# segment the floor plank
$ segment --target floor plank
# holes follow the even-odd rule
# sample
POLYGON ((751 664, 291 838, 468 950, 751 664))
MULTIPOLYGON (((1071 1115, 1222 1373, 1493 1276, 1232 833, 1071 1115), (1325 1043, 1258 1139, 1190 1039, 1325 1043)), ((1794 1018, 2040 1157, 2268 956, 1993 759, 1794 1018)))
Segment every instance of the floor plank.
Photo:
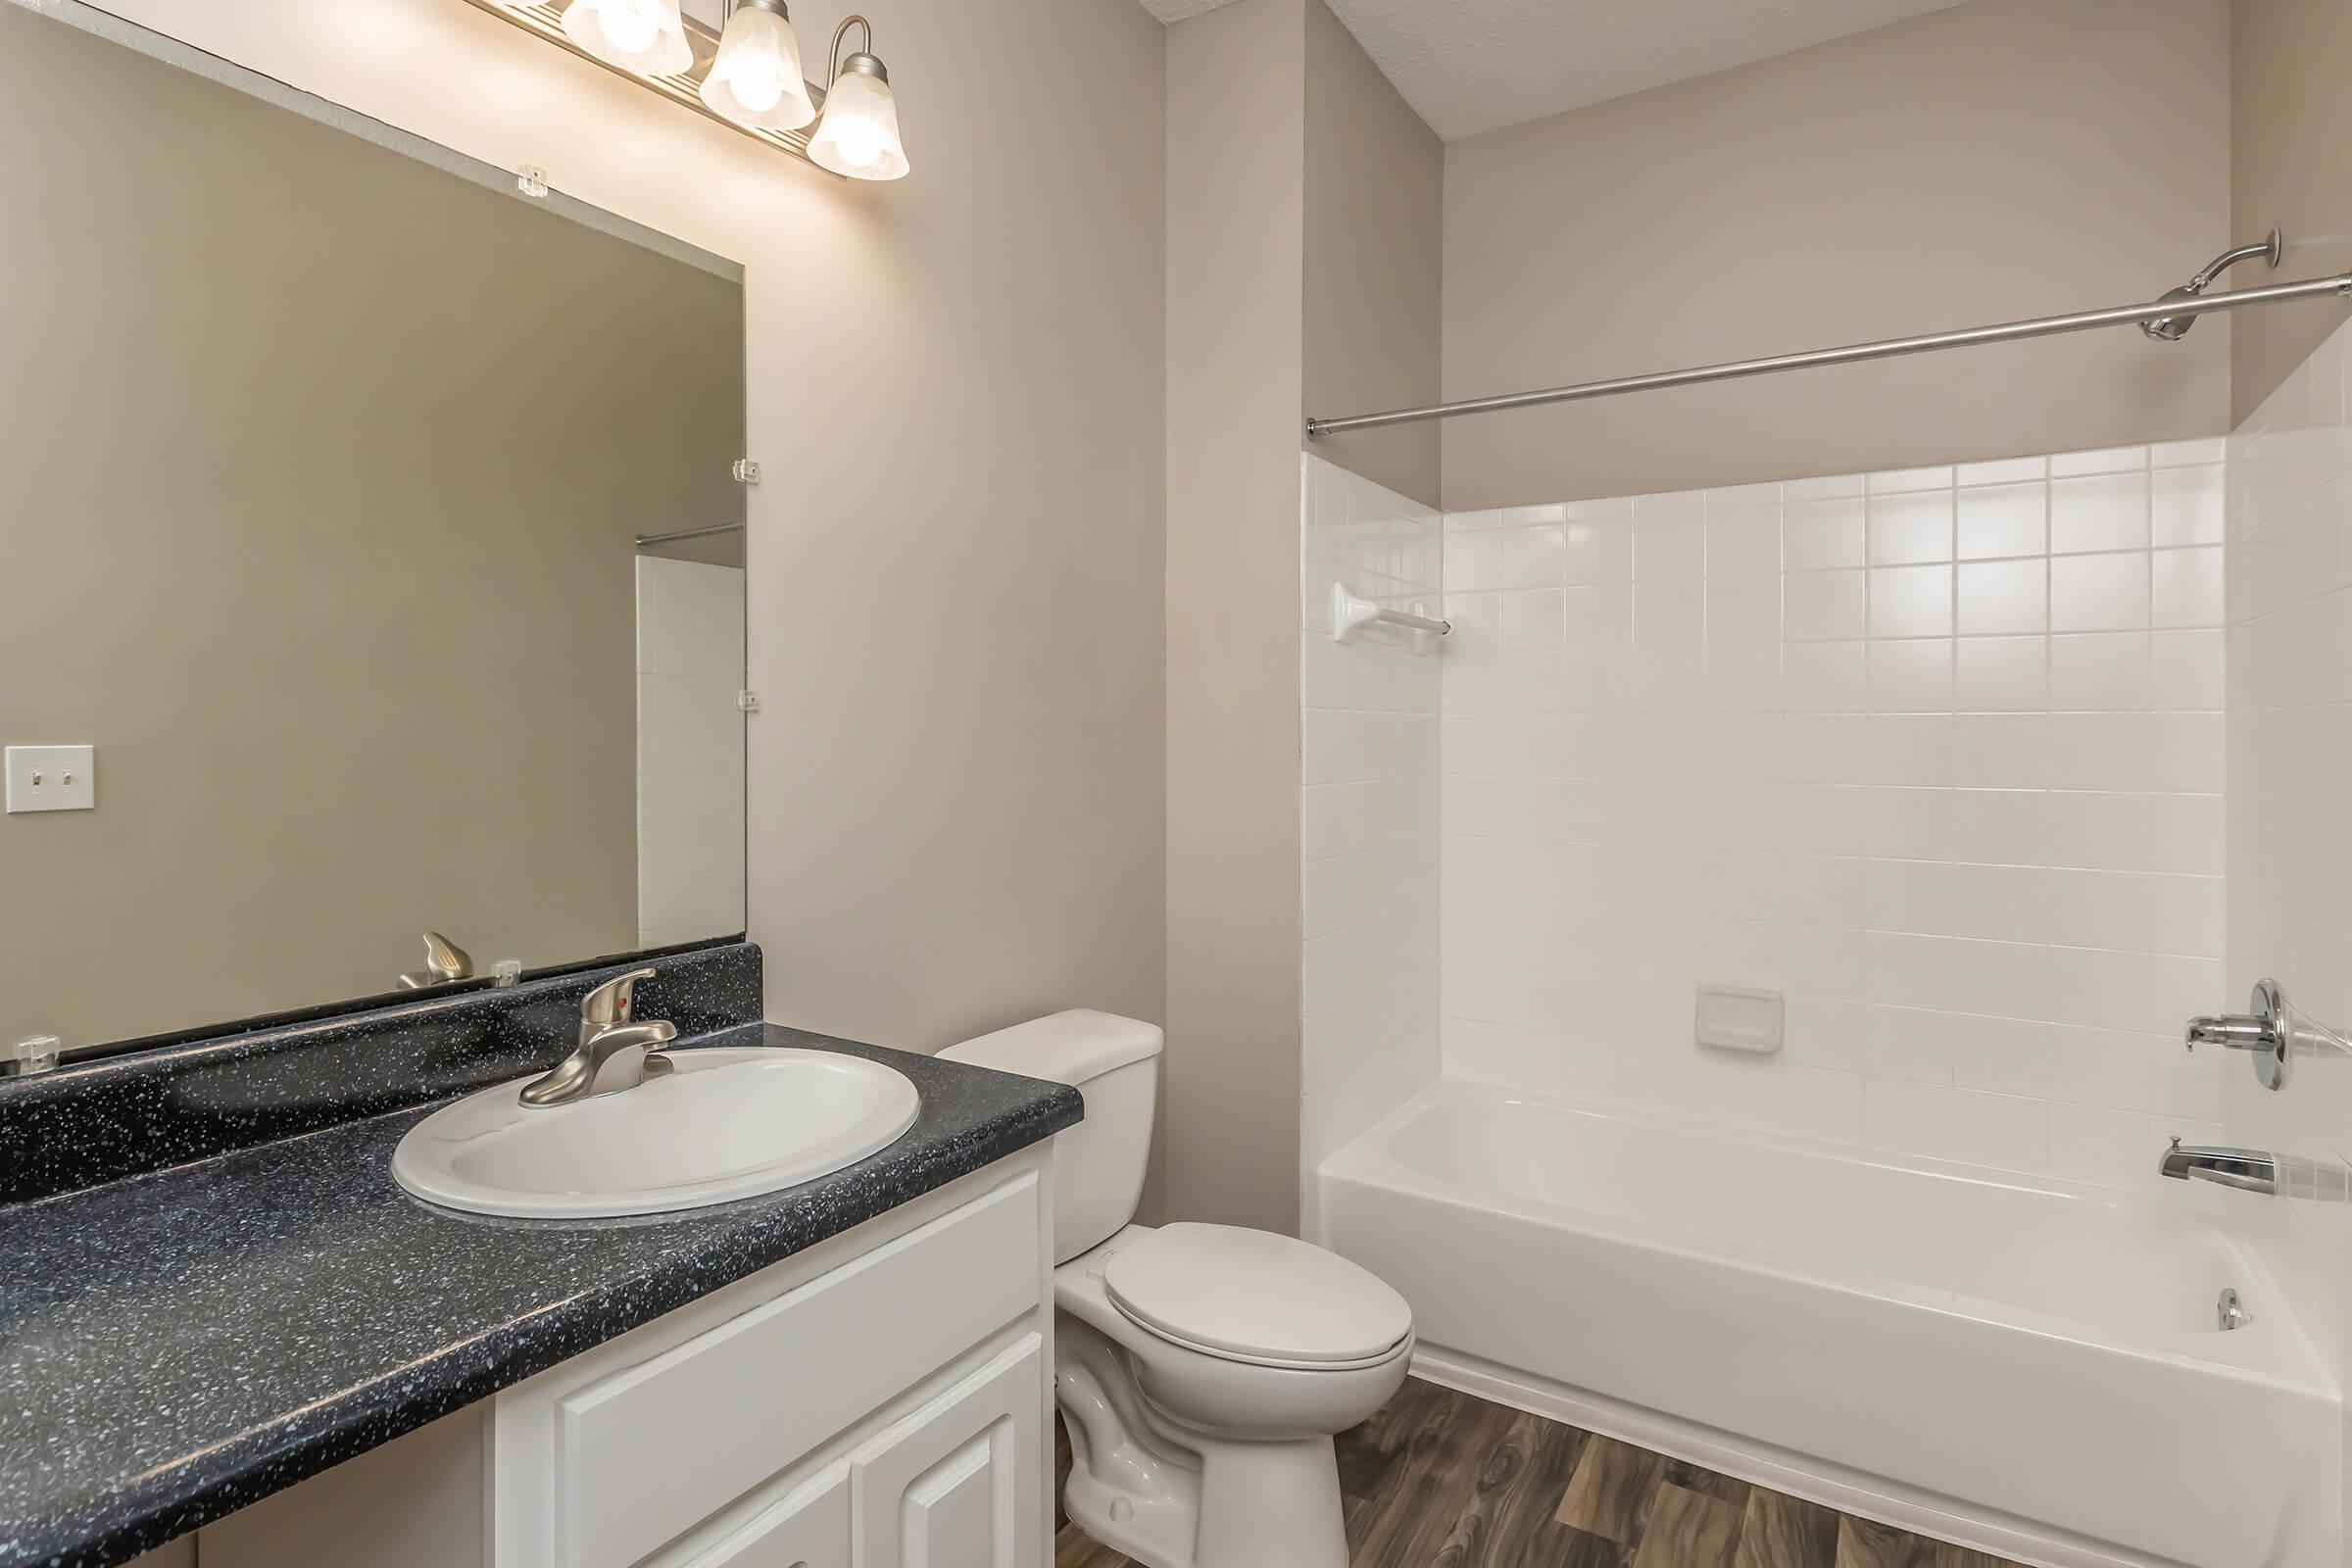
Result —
POLYGON ((1585 1436, 1576 1429, 1510 1411, 1488 1452, 1471 1491, 1435 1561, 1446 1568, 1473 1568, 1494 1563, 1537 1564, 1567 1561, 1575 1544, 1551 1514, 1570 1482, 1585 1436))
POLYGON ((1748 1483, 1716 1473, 1683 1460, 1669 1458, 1663 1477, 1664 1482, 1717 1500, 1728 1502, 1743 1509, 1753 1489, 1748 1483))
MULTIPOLYGON (((1554 1523, 1561 1554, 1555 1562, 1547 1561, 1546 1568, 1631 1568, 1635 1554, 1632 1547, 1554 1523)), ((1499 1561, 1484 1568, 1504 1568, 1499 1561)))
POLYGON ((1934 1543, 1933 1568, 2016 1568, 2008 1560, 1981 1551, 1945 1543, 1934 1543))
POLYGON ((1576 1562, 1574 1532, 1556 1521, 1554 1514, 1571 1482, 1588 1434, 1567 1425, 1521 1412, 1512 1420, 1507 1441, 1520 1448, 1526 1456, 1512 1484, 1498 1491, 1492 1500, 1494 1549, 1488 1563, 1525 1564, 1529 1568, 1567 1567, 1576 1562))
POLYGON ((1640 1547, 1633 1568, 1732 1568, 1744 1514, 1741 1505, 1664 1482, 1658 1485, 1647 1516, 1642 1525, 1640 1547))
POLYGON ((1829 1507, 1759 1488, 1752 1488, 1744 1514, 1742 1534, 1735 1568, 1836 1568, 1841 1515, 1829 1507))
MULTIPOLYGON (((1626 1444, 1410 1379, 1382 1412, 1335 1440, 1352 1568, 2017 1568, 2004 1560, 1878 1525, 1626 1444)), ((1125 1559, 1067 1524, 1056 1535, 1055 1568, 1128 1568, 1125 1559)))
POLYGON ((1936 1544, 1925 1538, 1870 1521, 1847 1516, 1841 1518, 1836 1568, 1935 1568, 1934 1559, 1936 1544))
POLYGON ((1065 1525, 1055 1535, 1054 1568, 1130 1568, 1130 1561, 1112 1548, 1095 1542, 1074 1525, 1065 1525))
POLYGON ((1473 1493, 1488 1451, 1502 1439, 1515 1412, 1472 1398, 1439 1397, 1377 1489, 1365 1495, 1359 1507, 1359 1527, 1350 1540, 1352 1568, 1428 1568, 1448 1541, 1473 1493))
POLYGON ((1568 1490, 1555 1515, 1559 1523, 1627 1545, 1637 1544, 1640 1526, 1668 1462, 1665 1456, 1608 1438, 1594 1437, 1586 1445, 1568 1490))
POLYGON ((1334 1439, 1343 1496, 1355 1500, 1375 1494, 1396 1465, 1404 1459, 1414 1435, 1432 1420, 1449 1396, 1446 1392, 1421 1380, 1409 1378, 1389 1403, 1367 1421, 1334 1439))

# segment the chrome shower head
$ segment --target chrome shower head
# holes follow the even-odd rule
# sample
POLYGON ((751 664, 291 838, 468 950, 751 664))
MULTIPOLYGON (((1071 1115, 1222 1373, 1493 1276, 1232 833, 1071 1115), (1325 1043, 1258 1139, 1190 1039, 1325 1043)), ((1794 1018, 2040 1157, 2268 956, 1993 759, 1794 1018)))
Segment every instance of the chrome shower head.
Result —
MULTIPOLYGON (((2274 269, 2278 266, 2282 252, 2282 236, 2275 226, 2263 242, 2234 248, 2218 257, 2183 286, 2169 291, 2160 298, 2158 305, 2199 298, 2223 272, 2239 262, 2261 257, 2274 269)), ((2198 318, 2193 315, 2153 317, 2140 321, 2144 333, 2152 340, 2174 343, 2184 335, 2198 318)))

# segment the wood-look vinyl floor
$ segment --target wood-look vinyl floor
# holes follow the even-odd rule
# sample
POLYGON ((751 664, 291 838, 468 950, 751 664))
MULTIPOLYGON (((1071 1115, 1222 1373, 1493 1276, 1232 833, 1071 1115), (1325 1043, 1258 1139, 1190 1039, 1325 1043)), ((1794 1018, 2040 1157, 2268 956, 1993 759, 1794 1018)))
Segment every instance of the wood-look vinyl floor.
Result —
MULTIPOLYGON (((1336 1441, 1352 1568, 2017 1568, 2002 1559, 1851 1517, 1597 1435, 1410 1379, 1387 1407, 1336 1441)), ((1128 1560, 1063 1523, 1056 1540, 1056 1568, 1126 1568, 1128 1560)))

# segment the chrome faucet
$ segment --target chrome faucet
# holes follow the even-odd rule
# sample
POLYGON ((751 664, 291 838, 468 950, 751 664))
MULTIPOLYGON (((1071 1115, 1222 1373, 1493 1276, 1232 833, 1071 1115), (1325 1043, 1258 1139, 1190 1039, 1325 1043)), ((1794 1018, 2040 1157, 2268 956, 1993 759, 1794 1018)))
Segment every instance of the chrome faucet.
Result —
POLYGON ((2248 1192, 2272 1194, 2278 1192, 2279 1160, 2268 1152, 2232 1147, 2184 1146, 2179 1136, 2172 1137, 2169 1149, 2160 1156, 2159 1174, 2180 1180, 2198 1179, 2248 1192))
POLYGON ((2322 1160, 2244 1148, 2184 1146, 2177 1135, 2159 1160, 2159 1173, 2169 1178, 2202 1180, 2247 1192, 2283 1196, 2303 1201, 2352 1202, 2352 1167, 2336 1160, 2322 1160))
POLYGON ((426 953, 426 967, 421 970, 403 973, 398 978, 399 989, 422 989, 472 977, 474 972, 470 956, 440 933, 428 931, 422 935, 426 953))
POLYGON ((656 969, 643 966, 596 986, 582 1000, 575 1049, 557 1067, 520 1090, 520 1103, 534 1108, 560 1105, 637 1087, 647 1078, 670 1071, 670 1062, 655 1054, 676 1038, 676 1026, 667 1020, 635 1021, 632 1016, 634 983, 655 977, 656 969))

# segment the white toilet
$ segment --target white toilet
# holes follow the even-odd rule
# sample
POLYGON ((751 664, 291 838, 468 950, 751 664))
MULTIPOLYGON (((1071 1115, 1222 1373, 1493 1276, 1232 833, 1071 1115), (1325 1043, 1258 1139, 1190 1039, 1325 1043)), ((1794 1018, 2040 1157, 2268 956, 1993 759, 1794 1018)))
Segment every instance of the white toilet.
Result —
POLYGON ((1161 1030, 1132 1019, 1082 1008, 1037 1019, 953 1047, 943 1057, 1077 1086, 1085 1100, 1085 1121, 1059 1134, 1054 1152, 1057 1398, 1075 1459, 1063 1495, 1065 1512, 1090 1535, 1151 1568, 1346 1568, 1348 1557, 1332 1436, 1371 1416, 1402 1384, 1413 1340, 1409 1305, 1379 1278, 1334 1253, 1283 1235, 1217 1225, 1175 1223, 1156 1229, 1129 1224, 1140 1197, 1152 1125, 1161 1030))

